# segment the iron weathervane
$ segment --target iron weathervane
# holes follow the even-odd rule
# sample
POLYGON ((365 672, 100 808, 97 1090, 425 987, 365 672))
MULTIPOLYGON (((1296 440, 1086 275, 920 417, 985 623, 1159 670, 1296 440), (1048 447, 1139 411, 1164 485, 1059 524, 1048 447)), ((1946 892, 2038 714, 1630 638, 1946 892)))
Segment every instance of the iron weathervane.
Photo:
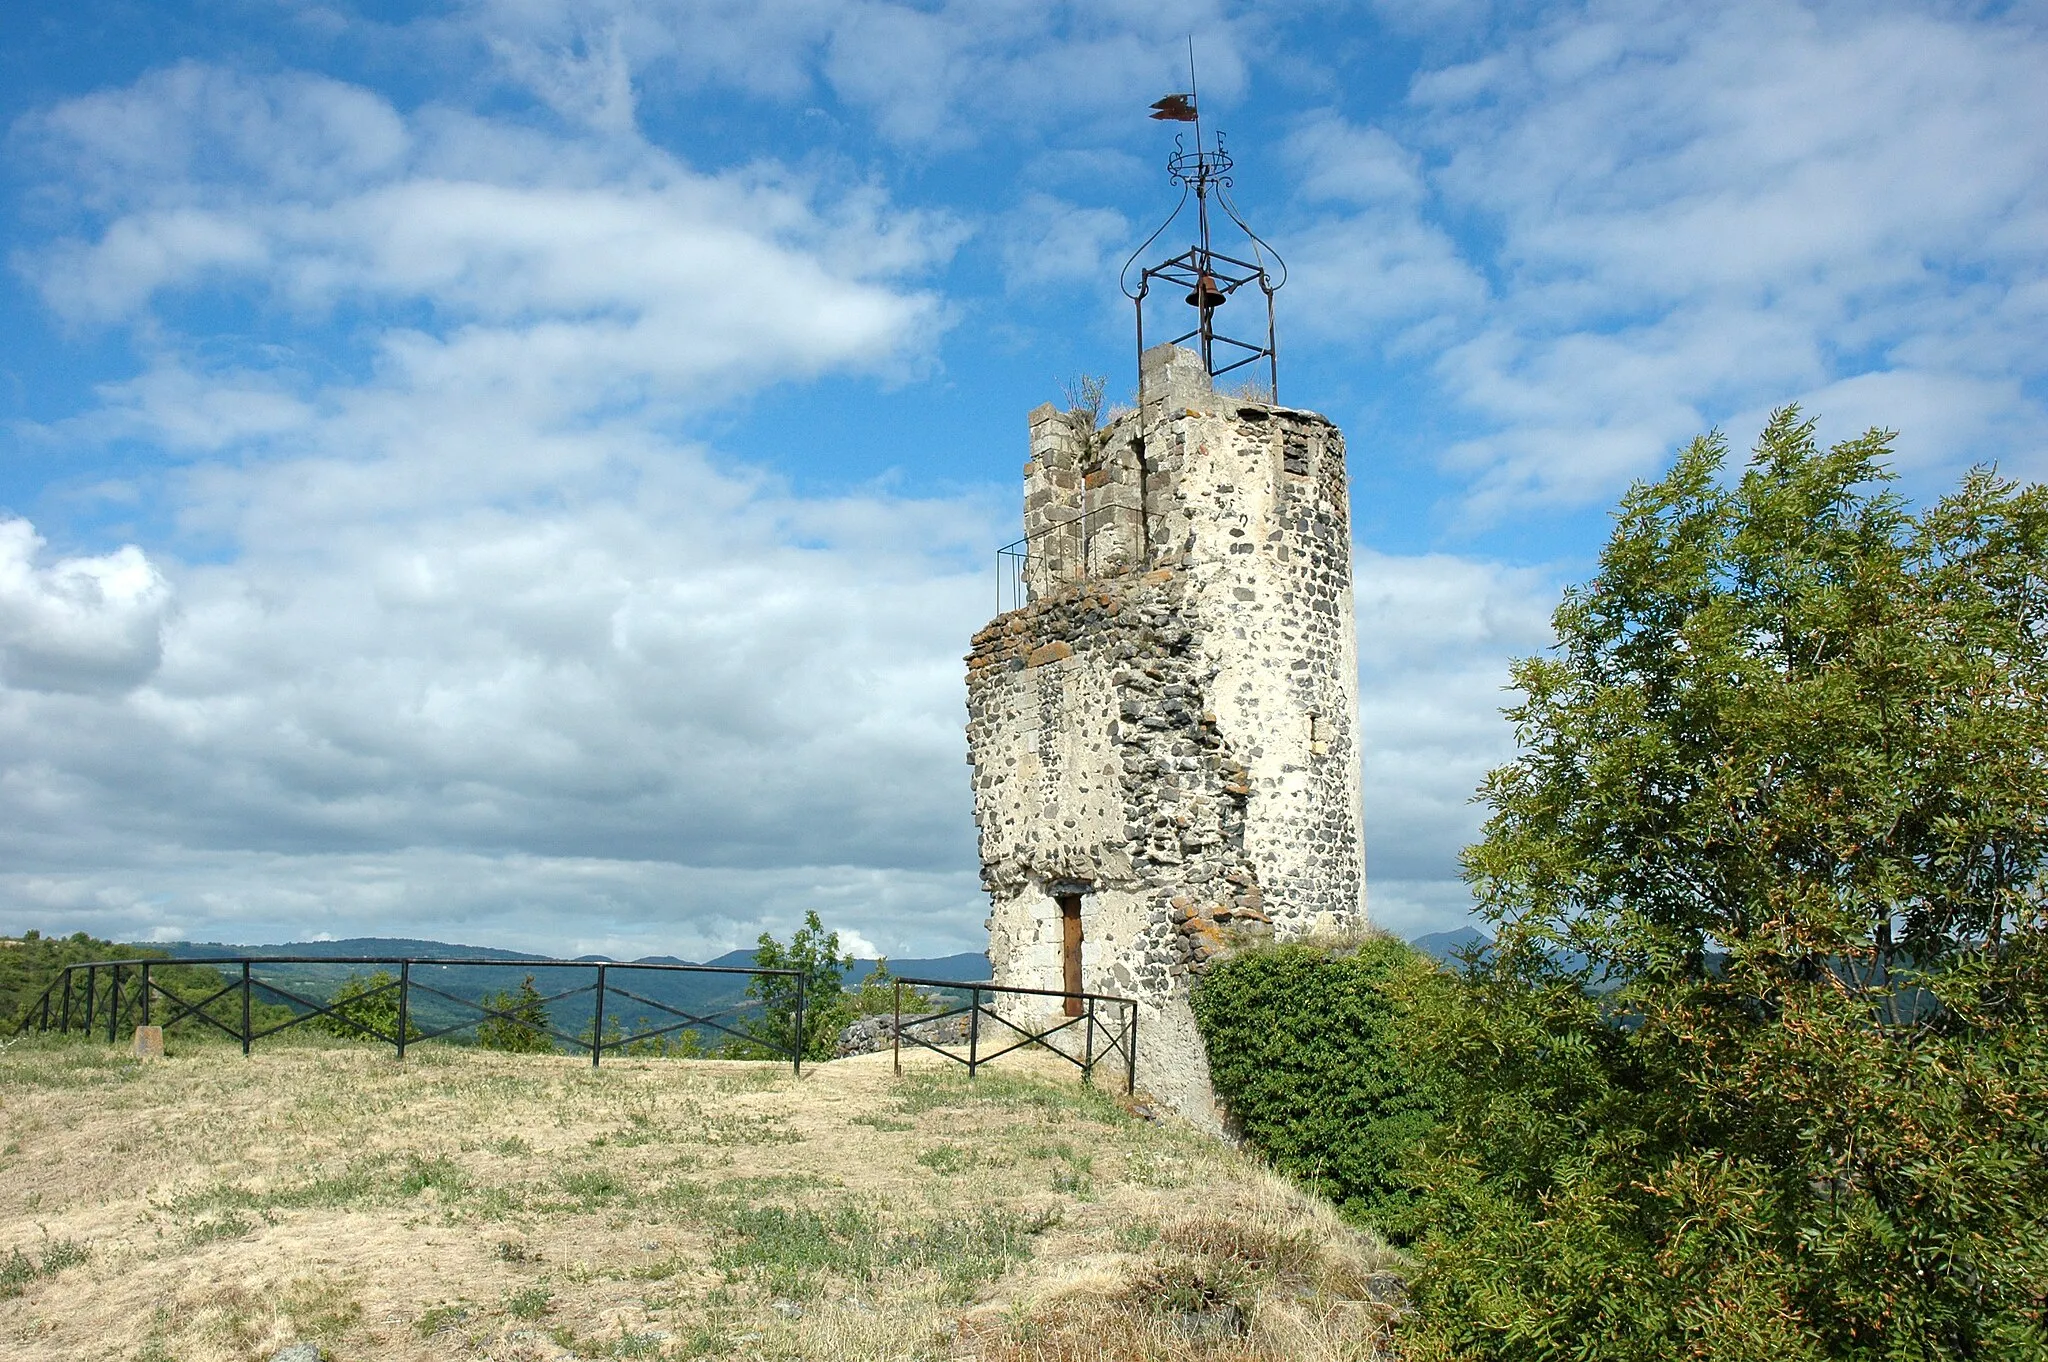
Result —
POLYGON ((1277 352, 1273 295, 1286 281, 1286 266, 1277 252, 1248 226, 1230 198, 1232 162, 1219 131, 1211 143, 1205 140, 1201 125, 1190 42, 1190 91, 1168 95, 1151 105, 1153 120, 1194 123, 1194 147, 1190 151, 1179 134, 1167 163, 1170 181, 1181 188, 1181 197, 1172 213, 1130 257, 1120 274, 1120 286, 1134 304, 1141 369, 1145 343, 1145 303, 1156 281, 1184 293, 1184 303, 1196 309, 1195 326, 1171 338, 1171 345, 1194 341, 1211 378, 1266 360, 1272 399, 1277 401, 1277 352), (1217 330, 1215 313, 1247 285, 1255 285, 1266 301, 1266 331, 1263 343, 1217 330), (1188 249, 1163 261, 1140 268, 1133 287, 1131 271, 1141 257, 1180 217, 1192 192, 1196 205, 1196 240, 1188 249), (1216 250, 1212 241, 1210 207, 1212 199, 1248 241, 1249 260, 1216 250))

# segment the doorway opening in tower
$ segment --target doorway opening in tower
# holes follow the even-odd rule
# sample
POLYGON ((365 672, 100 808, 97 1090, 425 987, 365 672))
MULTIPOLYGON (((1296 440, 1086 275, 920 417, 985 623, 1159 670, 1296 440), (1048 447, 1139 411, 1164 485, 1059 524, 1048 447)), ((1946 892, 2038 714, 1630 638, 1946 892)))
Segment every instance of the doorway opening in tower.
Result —
POLYGON ((1064 1014, 1074 1018, 1083 1014, 1083 999, 1079 996, 1083 991, 1081 894, 1068 893, 1057 896, 1062 926, 1063 991, 1068 995, 1064 1001, 1064 1014))

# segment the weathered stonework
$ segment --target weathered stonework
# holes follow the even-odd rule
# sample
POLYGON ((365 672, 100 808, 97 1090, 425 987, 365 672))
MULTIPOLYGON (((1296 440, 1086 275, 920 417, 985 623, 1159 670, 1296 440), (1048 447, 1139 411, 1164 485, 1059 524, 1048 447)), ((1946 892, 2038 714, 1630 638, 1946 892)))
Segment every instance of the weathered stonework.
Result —
POLYGON ((1063 966, 1059 895, 1081 895, 1083 987, 1140 1000, 1140 1084, 1198 1118, 1212 1118, 1205 1063, 1185 998, 1190 984, 1233 935, 1292 937, 1364 924, 1364 880, 1345 452, 1340 432, 1320 415, 1219 395, 1192 353, 1163 346, 1144 355, 1146 410, 1094 431, 1086 417, 1042 407, 1030 414, 1032 460, 1026 465, 1027 602, 977 633, 968 661, 969 739, 995 982, 1061 989, 1063 966))

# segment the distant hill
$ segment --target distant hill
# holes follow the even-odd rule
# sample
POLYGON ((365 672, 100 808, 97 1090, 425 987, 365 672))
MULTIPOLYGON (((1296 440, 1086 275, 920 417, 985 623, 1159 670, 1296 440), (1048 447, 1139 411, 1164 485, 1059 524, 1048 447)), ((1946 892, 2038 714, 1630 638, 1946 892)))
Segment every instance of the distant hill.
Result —
MULTIPOLYGON (((548 1005, 554 1028, 571 1036, 588 1030, 593 1016, 592 964, 695 964, 674 956, 648 956, 625 962, 589 954, 566 964, 544 964, 550 957, 502 949, 409 938, 353 938, 344 940, 253 945, 181 942, 158 947, 172 958, 243 957, 311 961, 258 966, 255 978, 301 999, 325 1004, 348 977, 377 967, 350 967, 340 962, 359 957, 501 961, 505 964, 413 967, 414 1018, 431 1032, 472 1020, 476 1014, 455 1000, 479 1001, 489 995, 516 989, 529 974, 542 995, 562 995, 548 1005)), ((630 1034, 678 1021, 665 1007, 696 1016, 722 1017, 729 1026, 748 1013, 747 976, 619 969, 608 975, 606 1023, 618 1022, 630 1034), (614 995, 615 989, 638 995, 640 1000, 614 995)), ((946 957, 891 960, 888 967, 897 975, 971 982, 990 977, 986 955, 965 953, 946 957)), ((700 963, 729 968, 752 966, 753 950, 737 949, 700 963)), ((876 961, 859 959, 845 973, 851 987, 874 971, 876 961)))
POLYGON ((1458 958, 1457 953, 1469 946, 1490 944, 1490 937, 1475 928, 1467 926, 1445 931, 1429 933, 1412 939, 1410 944, 1439 961, 1452 962, 1458 958))
POLYGON ((301 956, 327 958, 363 956, 422 957, 455 957, 537 961, 547 957, 503 949, 454 944, 423 939, 366 937, 337 940, 305 941, 263 945, 243 945, 212 942, 181 942, 158 946, 173 958, 188 959, 214 956, 251 957, 301 956))
MULTIPOLYGON (((360 957, 457 958, 536 962, 557 958, 504 949, 408 938, 351 938, 339 940, 240 945, 211 942, 159 943, 152 947, 175 959, 190 959, 217 956, 348 958, 360 957)), ((985 954, 970 952, 941 957, 890 959, 889 968, 895 974, 967 982, 988 979, 991 970, 985 954)), ((595 954, 568 958, 581 963, 704 964, 725 967, 748 967, 754 962, 752 948, 733 950, 699 963, 671 955, 650 955, 623 962, 595 954)), ((856 959, 845 975, 849 983, 857 983, 873 971, 876 961, 856 959)))

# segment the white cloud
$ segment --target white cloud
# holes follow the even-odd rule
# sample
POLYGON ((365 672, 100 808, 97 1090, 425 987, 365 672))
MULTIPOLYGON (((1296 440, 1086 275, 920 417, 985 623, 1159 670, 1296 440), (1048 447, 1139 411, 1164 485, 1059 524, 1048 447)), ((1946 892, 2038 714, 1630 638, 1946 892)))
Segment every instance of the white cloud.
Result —
POLYGON ((0 675, 7 687, 28 691, 75 693, 122 692, 145 681, 160 663, 162 633, 173 606, 172 591, 155 566, 132 544, 106 555, 63 558, 42 568, 36 564, 44 543, 24 519, 0 520, 0 675))
POLYGON ((698 960, 751 945, 763 930, 784 938, 813 909, 841 933, 842 948, 864 956, 941 954, 980 949, 983 896, 974 872, 878 871, 870 867, 793 865, 760 872, 652 861, 473 853, 416 848, 379 855, 300 855, 226 850, 149 852, 122 866, 36 872, 0 871, 0 897, 14 929, 55 923, 106 939, 260 944, 370 936, 416 937, 566 956, 602 954, 623 958, 665 953, 698 960))
POLYGON ((513 513, 460 505, 384 523, 330 523, 296 541, 264 529, 233 564, 182 568, 177 616, 164 621, 162 582, 135 550, 45 570, 23 585, 12 554, 0 583, 9 688, 0 691, 0 741, 11 757, 0 791, 0 839, 16 872, 16 914, 53 900, 30 885, 63 886, 77 912, 155 913, 208 933, 374 922, 453 931, 478 916, 525 940, 600 930, 580 920, 615 917, 614 934, 653 944, 663 929, 698 940, 723 922, 749 936, 803 892, 857 913, 851 925, 895 946, 959 940, 979 926, 959 724, 959 646, 985 613, 985 580, 951 563, 961 539, 993 533, 978 507, 894 502, 800 503, 715 473, 681 450, 623 495, 513 513), (728 897, 679 890, 692 874, 728 897), (935 919, 892 916, 892 898, 935 919))
POLYGON ((1203 56, 1202 87, 1222 104, 1241 96, 1249 78, 1242 54, 1258 30, 1215 1, 1115 0, 1084 5, 1033 0, 946 0, 937 4, 892 3, 888 0, 790 0, 766 5, 718 0, 483 0, 467 9, 467 22, 502 62, 506 76, 571 114, 587 108, 615 109, 624 101, 615 51, 638 77, 790 101, 822 87, 867 116, 888 141, 927 150, 957 148, 1078 116, 1131 115, 1184 79, 1184 42, 1191 33, 1203 56))
POLYGON ((436 934, 568 949, 702 953, 780 930, 812 906, 881 946, 962 948, 980 933, 959 719, 960 648, 985 611, 985 580, 965 552, 996 538, 987 506, 863 493, 804 498, 673 434, 676 419, 780 379, 918 363, 942 319, 914 278, 946 257, 958 232, 863 185, 834 191, 767 164, 707 177, 618 131, 542 136, 431 108, 406 118, 331 82, 178 68, 33 118, 19 132, 55 171, 48 198, 72 204, 65 241, 16 262, 56 309, 137 336, 147 365, 90 412, 40 433, 60 450, 129 439, 195 459, 168 480, 180 529, 217 550, 206 562, 135 550, 44 565, 26 522, 0 524, 0 749, 0 905, 30 926, 39 915, 125 937, 436 934), (303 347, 239 347, 222 363, 208 334, 186 339, 174 319, 237 296, 282 310, 303 347), (332 362, 340 316, 365 361, 356 373, 332 362), (319 154, 296 165, 272 141, 304 138, 319 154))
POLYGON ((1550 643, 1549 617, 1557 599, 1550 574, 1446 554, 1390 555, 1359 546, 1354 555, 1367 835, 1369 911, 1379 925, 1407 934, 1461 925, 1471 899, 1458 877, 1457 852, 1476 839, 1484 814, 1471 800, 1486 772, 1513 756, 1513 734, 1499 712, 1513 697, 1506 691, 1509 659, 1539 652, 1550 643))
POLYGON ((602 146, 499 129, 466 116, 432 110, 404 124, 390 108, 301 76, 252 79, 185 66, 147 76, 133 89, 67 103, 27 125, 86 206, 77 228, 44 251, 16 261, 53 309, 78 323, 134 323, 162 296, 251 293, 317 324, 345 302, 409 316, 377 333, 377 360, 387 377, 417 388, 484 393, 559 413, 654 393, 707 398, 733 388, 853 366, 883 373, 916 363, 942 323, 936 298, 900 281, 946 259, 960 232, 944 217, 897 211, 865 187, 833 197, 771 165, 705 177, 646 144, 602 146), (144 157, 122 139, 136 123, 149 123, 162 150, 144 157), (294 162, 285 143, 304 135, 331 152, 294 162), (219 165, 239 167, 242 179, 214 180, 219 165))
POLYGON ((1312 320, 1334 335, 1347 319, 1379 343, 1439 351, 1433 374, 1468 434, 1446 449, 1447 468, 1468 478, 1467 514, 1484 522, 1531 503, 1605 501, 1691 436, 1798 399, 1833 427, 1872 422, 1900 427, 1906 460, 1947 473, 1984 458, 2035 474, 2048 465, 2048 408, 2028 386, 2048 362, 2048 106, 2036 93, 2048 38, 2025 14, 1988 18, 1912 6, 1846 7, 1754 2, 1703 10, 1656 0, 1614 0, 1547 11, 1521 30, 1498 32, 1468 59, 1417 74, 1406 113, 1383 128, 1356 127, 1326 113, 1305 120, 1291 142, 1307 200, 1344 206, 1305 233, 1302 276, 1323 275, 1312 320))
POLYGON ((1006 285, 1012 292, 1038 286, 1107 278, 1122 261, 1118 249, 1129 250, 1130 226, 1125 216, 1111 209, 1082 207, 1049 194, 1030 193, 1006 218, 1001 248, 1006 285))

